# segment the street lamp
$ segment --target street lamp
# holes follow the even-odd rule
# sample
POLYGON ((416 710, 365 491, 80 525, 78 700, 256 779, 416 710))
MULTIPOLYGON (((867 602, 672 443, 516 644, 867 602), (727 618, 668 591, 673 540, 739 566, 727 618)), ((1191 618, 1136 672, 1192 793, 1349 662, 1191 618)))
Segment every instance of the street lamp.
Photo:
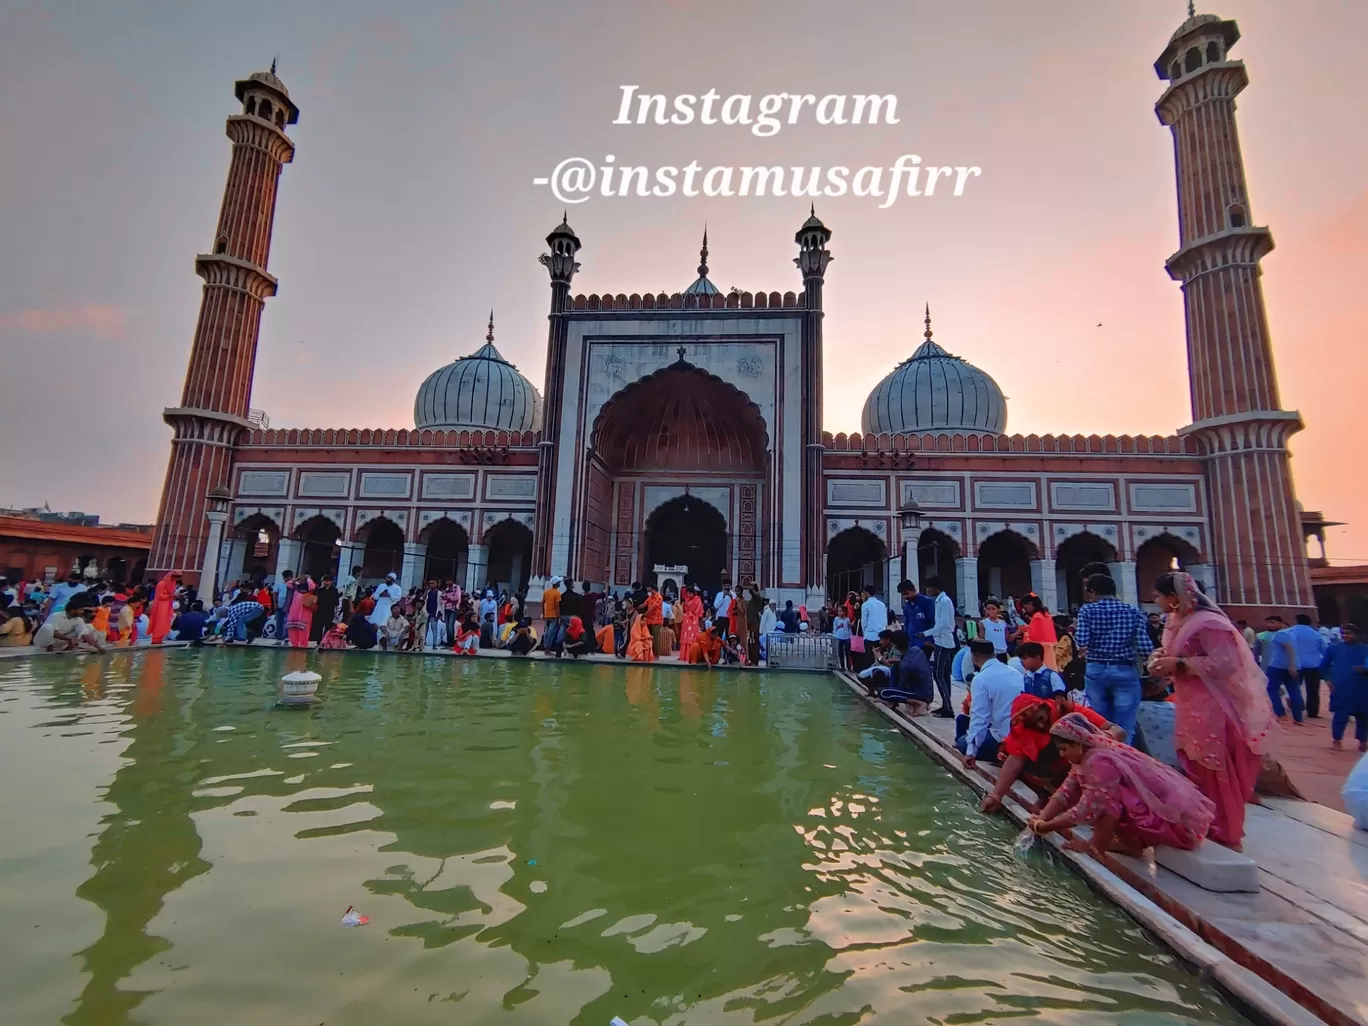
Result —
POLYGON ((217 564, 219 559, 223 529, 228 517, 228 511, 232 496, 228 490, 221 486, 215 486, 206 493, 206 518, 210 521, 199 585, 199 592, 205 602, 212 606, 216 581, 217 564))
POLYGON ((921 508, 915 500, 909 497, 899 510, 904 544, 904 570, 905 578, 913 583, 920 590, 921 585, 918 549, 923 527, 923 520, 921 508))

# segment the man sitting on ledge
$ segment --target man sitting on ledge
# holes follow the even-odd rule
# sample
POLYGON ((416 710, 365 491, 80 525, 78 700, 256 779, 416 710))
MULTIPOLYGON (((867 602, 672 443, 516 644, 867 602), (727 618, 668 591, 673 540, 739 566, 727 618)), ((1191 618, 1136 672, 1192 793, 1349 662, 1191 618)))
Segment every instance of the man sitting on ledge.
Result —
POLYGON ((1024 679, 1021 673, 997 660, 993 643, 985 639, 977 639, 970 644, 970 651, 975 670, 971 691, 970 721, 966 735, 956 740, 956 746, 963 756, 965 769, 972 769, 978 760, 996 762, 999 746, 1010 734, 1012 702, 1023 690, 1024 679))

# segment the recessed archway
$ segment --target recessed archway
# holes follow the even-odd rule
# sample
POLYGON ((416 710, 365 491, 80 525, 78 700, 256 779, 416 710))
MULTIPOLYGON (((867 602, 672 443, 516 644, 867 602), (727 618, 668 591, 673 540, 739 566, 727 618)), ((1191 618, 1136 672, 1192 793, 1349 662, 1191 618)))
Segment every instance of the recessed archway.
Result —
POLYGON ((1115 563, 1119 557, 1113 545, 1098 535, 1087 531, 1083 531, 1069 537, 1056 547, 1057 599, 1061 611, 1073 612, 1083 604, 1083 583, 1081 571, 1091 563, 1115 563))
POLYGON ((484 538, 487 549, 487 582, 474 582, 477 588, 485 583, 501 587, 508 587, 511 592, 525 591, 529 582, 533 539, 531 530, 520 522, 512 519, 506 519, 485 530, 484 538))
POLYGON ((958 599, 956 583, 956 561, 960 556, 961 550, 957 542, 947 534, 934 528, 929 528, 922 531, 918 547, 918 580, 924 583, 930 576, 940 577, 945 589, 958 608, 958 599))
POLYGON ((340 528, 331 520, 320 515, 308 519, 296 529, 294 536, 301 544, 296 568, 297 573, 309 576, 316 582, 326 575, 336 578, 338 572, 340 528))
POLYGON ((887 557, 887 550, 883 541, 872 532, 862 526, 851 526, 833 536, 827 545, 827 594, 839 599, 851 592, 858 592, 867 583, 881 584, 884 576, 882 565, 887 557))
POLYGON ((990 597, 1004 599, 1009 596, 1018 596, 1032 590, 1030 562, 1038 557, 1037 547, 1025 537, 1012 529, 998 531, 980 543, 978 565, 979 603, 990 597))
POLYGON ((627 386, 605 404, 594 422, 590 443, 602 462, 614 472, 664 470, 759 475, 765 471, 768 431, 758 407, 747 396, 728 383, 682 360, 627 386))
POLYGON ((424 573, 424 581, 435 580, 441 583, 451 581, 463 585, 469 545, 468 534, 463 527, 446 517, 442 517, 426 527, 420 535, 420 540, 427 545, 424 573))
POLYGON ((688 494, 668 500, 653 510, 646 521, 645 540, 645 560, 641 575, 643 581, 651 580, 653 566, 688 566, 688 583, 702 586, 709 594, 718 587, 728 569, 729 541, 726 518, 715 506, 688 494))
POLYGON ((244 519, 236 528, 238 535, 245 543, 241 565, 235 567, 229 566, 227 575, 230 580, 235 577, 244 581, 259 581, 274 573, 280 533, 279 526, 266 515, 258 513, 244 519))
MULTIPOLYGON (((383 579, 389 573, 402 574, 404 551, 404 536, 401 528, 387 517, 377 517, 366 524, 361 530, 364 552, 362 563, 362 577, 369 580, 383 579)), ((402 582, 408 587, 411 582, 402 582)))
POLYGON ((1147 539, 1136 551, 1136 575, 1140 601, 1144 603, 1151 601, 1154 584, 1159 577, 1175 570, 1185 570, 1201 562, 1200 554, 1194 546, 1179 537, 1164 532, 1147 539))

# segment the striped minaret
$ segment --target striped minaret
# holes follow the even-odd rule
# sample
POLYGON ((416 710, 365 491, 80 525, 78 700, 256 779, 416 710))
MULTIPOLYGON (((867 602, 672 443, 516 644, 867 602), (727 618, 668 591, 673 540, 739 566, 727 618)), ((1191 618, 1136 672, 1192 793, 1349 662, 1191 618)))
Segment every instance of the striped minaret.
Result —
POLYGON ((1188 18, 1176 31, 1154 67, 1168 86, 1155 107, 1161 123, 1171 128, 1174 143, 1181 247, 1167 262, 1167 271, 1183 286, 1193 424, 1184 430, 1198 441, 1205 456, 1212 558, 1217 572, 1217 594, 1223 605, 1254 622, 1270 611, 1310 611, 1314 607, 1286 440, 1303 426, 1298 412, 1281 410, 1260 276, 1260 259, 1274 247, 1270 230, 1254 225, 1237 133, 1235 98, 1249 82, 1245 66, 1227 53, 1240 37, 1236 23, 1210 14, 1195 15, 1190 5, 1188 18))
POLYGON ((206 494, 213 487, 229 487, 235 442, 249 427, 248 414, 261 315, 265 299, 276 294, 276 280, 266 271, 281 167, 292 160, 295 148, 284 129, 297 122, 298 110, 272 64, 272 71, 256 73, 235 84, 243 112, 228 117, 226 131, 232 143, 232 158, 211 253, 196 256, 196 271, 205 282, 181 402, 163 413, 174 433, 148 569, 150 577, 170 569, 184 569, 193 581, 202 563, 208 530, 206 494))
POLYGON ((810 215, 795 235, 800 254, 793 260, 803 277, 805 310, 802 333, 801 369, 804 516, 800 531, 800 544, 803 557, 801 582, 807 590, 809 605, 823 603, 826 593, 825 505, 822 436, 823 418, 823 293, 825 271, 833 257, 827 246, 832 233, 815 215, 815 207, 810 207, 810 215))

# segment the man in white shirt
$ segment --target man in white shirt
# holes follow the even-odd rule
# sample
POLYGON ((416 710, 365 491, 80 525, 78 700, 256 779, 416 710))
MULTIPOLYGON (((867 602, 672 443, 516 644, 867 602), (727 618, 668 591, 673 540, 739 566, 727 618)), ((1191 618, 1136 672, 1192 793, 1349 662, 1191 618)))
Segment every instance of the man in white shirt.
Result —
POLYGON ((880 634, 888 628, 888 610, 884 602, 878 598, 876 585, 866 584, 862 591, 862 602, 859 615, 860 621, 860 632, 864 645, 864 652, 860 653, 852 652, 852 664, 857 671, 866 669, 873 665, 874 650, 879 641, 880 634))
POLYGON ((376 588, 372 596, 375 602, 375 607, 368 619, 377 629, 383 631, 386 627, 391 615, 391 609, 394 603, 403 597, 403 592, 396 582, 396 574, 391 573, 386 575, 385 582, 376 588))
POLYGON ((731 591, 728 587, 724 586, 716 595, 713 603, 714 621, 718 628, 720 636, 724 637, 728 634, 730 612, 733 599, 731 591))
POLYGON ((971 694, 970 722, 965 736, 956 740, 956 746, 963 756, 965 769, 972 769, 978 760, 995 763, 999 746, 1009 735, 1011 724, 1011 707, 1014 699, 1023 692, 1024 678, 1020 673, 996 659, 992 642, 981 638, 970 643, 971 658, 976 669, 970 688, 971 694))
POLYGON ((933 676, 942 701, 940 706, 933 714, 941 718, 953 718, 955 714, 952 707, 951 690, 951 671, 955 655, 958 649, 955 636, 955 613, 954 602, 945 591, 942 578, 932 575, 923 582, 925 593, 933 599, 935 612, 933 624, 928 633, 932 640, 932 664, 933 676))

